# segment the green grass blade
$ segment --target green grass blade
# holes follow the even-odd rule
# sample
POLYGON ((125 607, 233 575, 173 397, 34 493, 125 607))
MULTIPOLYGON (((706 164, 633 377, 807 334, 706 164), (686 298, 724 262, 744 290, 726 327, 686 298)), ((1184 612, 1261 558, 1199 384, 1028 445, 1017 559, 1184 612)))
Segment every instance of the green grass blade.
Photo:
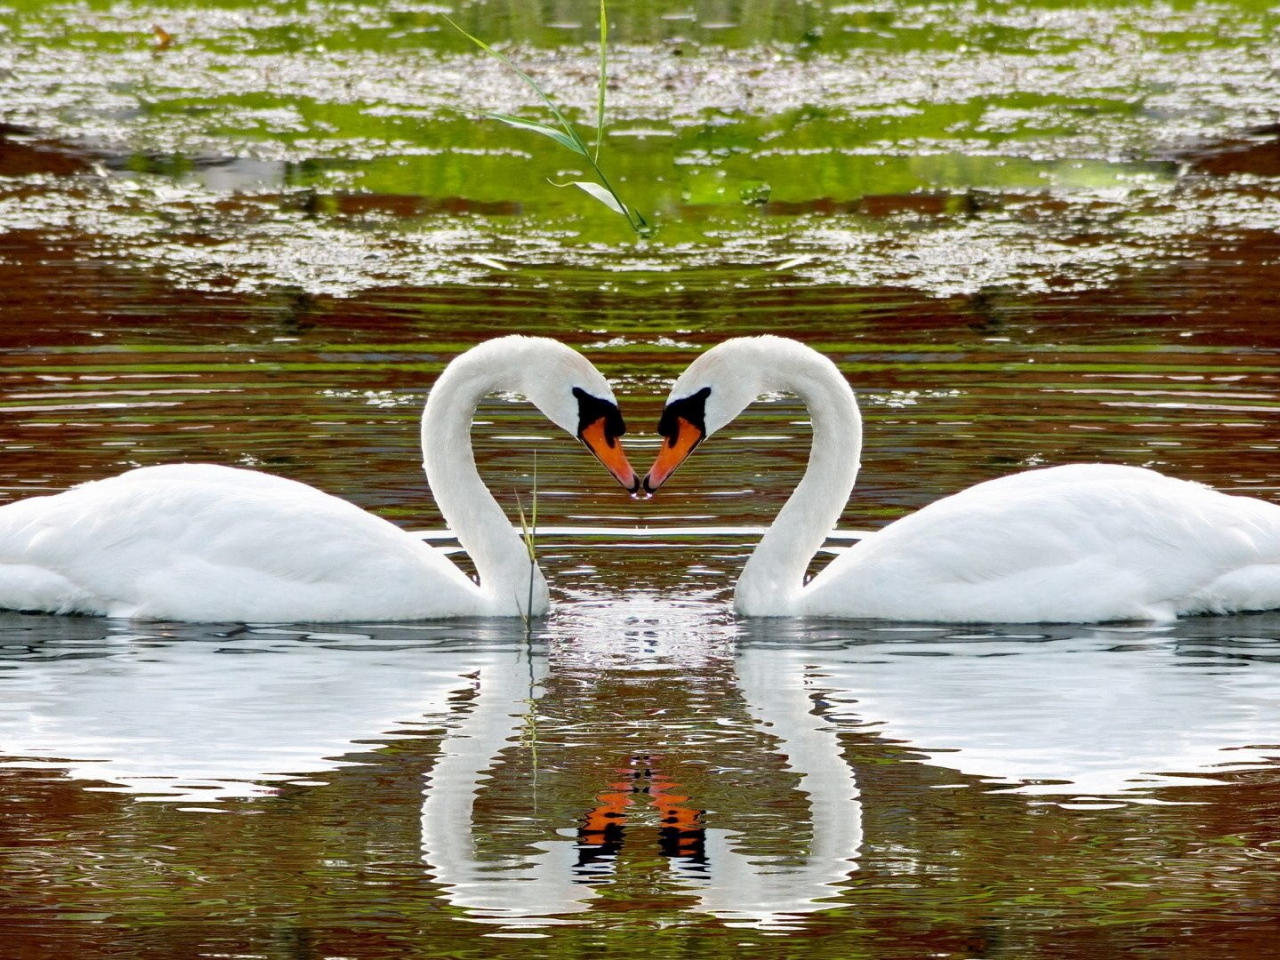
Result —
POLYGON ((523 539, 531 562, 535 562, 536 560, 534 536, 526 519, 526 515, 524 511, 522 501, 518 493, 516 493, 516 498, 523 539))
POLYGON ((595 160, 598 162, 603 141, 606 91, 607 83, 607 36, 608 32, 606 8, 605 0, 600 0, 599 16, 600 20, 600 53, 597 102, 597 128, 595 146, 595 160))
POLYGON ((537 454, 535 449, 534 454, 533 479, 533 487, 530 531, 528 537, 528 550, 530 558, 529 581, 527 604, 527 608, 532 615, 532 608, 534 588, 534 576, 536 569, 536 542, 537 520, 537 454))
POLYGON ((531 510, 531 520, 527 522, 519 492, 515 494, 523 538, 529 559, 529 578, 525 622, 527 630, 532 612, 536 567, 537 494, 537 459, 535 450, 533 474, 533 494, 531 510))
POLYGON ((533 464, 533 484, 531 514, 531 527, 532 531, 531 538, 536 538, 537 524, 538 488, 537 451, 534 449, 533 464))
POLYGON ((549 137, 572 151, 581 155, 586 155, 580 144, 566 135, 562 130, 538 122, 503 114, 490 113, 485 116, 516 128, 528 130, 549 137))
POLYGON ((506 56, 478 38, 470 34, 448 17, 442 15, 444 20, 484 51, 510 68, 536 93, 550 110, 565 132, 576 144, 577 151, 588 156, 587 146, 576 130, 550 98, 532 78, 506 56))
POLYGON ((608 188, 597 183, 589 181, 571 181, 564 183, 558 183, 548 180, 551 185, 558 187, 576 186, 616 212, 630 219, 628 210, 615 193, 608 188))
MULTIPOLYGON (((612 210, 624 216, 632 230, 639 236, 650 236, 653 230, 640 214, 625 205, 600 166, 599 160, 604 134, 604 115, 607 81, 607 46, 608 24, 604 0, 600 0, 600 66, 597 96, 597 121, 594 153, 590 151, 579 133, 545 92, 532 78, 502 53, 463 29, 447 16, 441 15, 447 23, 481 49, 507 66, 530 87, 550 110, 564 131, 563 136, 551 126, 508 115, 492 114, 488 115, 511 126, 532 131, 548 137, 584 157, 599 182, 575 181, 570 182, 597 199, 612 210)), ((570 184, 553 184, 564 187, 570 184)))

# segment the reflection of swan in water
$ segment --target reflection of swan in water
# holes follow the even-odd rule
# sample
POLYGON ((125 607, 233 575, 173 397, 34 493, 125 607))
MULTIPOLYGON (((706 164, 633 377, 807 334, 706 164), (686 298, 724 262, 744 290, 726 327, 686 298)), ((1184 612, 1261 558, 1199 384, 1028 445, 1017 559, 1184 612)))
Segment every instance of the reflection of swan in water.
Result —
POLYGON ((838 893, 834 886, 849 878, 862 843, 862 818, 857 785, 829 720, 814 714, 813 687, 809 686, 803 662, 764 648, 740 649, 737 659, 738 686, 753 717, 780 741, 777 750, 788 758, 788 766, 802 777, 800 789, 807 793, 812 838, 798 865, 794 854, 784 858, 739 853, 735 845, 751 838, 716 829, 707 829, 706 854, 710 867, 709 881, 698 888, 699 908, 728 920, 731 925, 775 926, 785 923, 785 916, 813 912, 831 905, 821 901, 838 893))
MULTIPOLYGON (((159 799, 211 801, 222 798, 271 794, 276 784, 343 766, 343 755, 368 751, 367 741, 391 738, 400 725, 443 710, 450 694, 468 685, 459 675, 495 658, 512 656, 476 646, 439 648, 419 630, 391 628, 379 638, 365 634, 307 634, 303 629, 247 631, 229 638, 190 627, 164 635, 89 635, 71 644, 51 643, 46 655, 6 661, 0 684, 0 754, 68 771, 73 777, 117 784, 121 792, 153 795, 159 799)), ((101 631, 102 621, 66 621, 101 631)), ((6 621, 39 619, 9 614, 6 621)))
MULTIPOLYGON (((599 806, 562 822, 545 822, 537 832, 566 838, 538 841, 519 852, 481 853, 476 815, 485 792, 503 776, 502 769, 521 735, 534 678, 544 688, 547 668, 516 660, 485 665, 475 680, 475 697, 458 719, 445 721, 453 728, 428 779, 422 813, 422 856, 450 902, 468 911, 474 919, 528 926, 588 911, 601 883, 611 880, 631 829, 625 818, 634 813, 636 843, 656 842, 676 883, 694 896, 697 909, 738 925, 780 926, 786 917, 820 910, 854 869, 861 841, 861 810, 852 772, 843 758, 835 730, 818 714, 802 661, 790 661, 770 649, 745 650, 736 666, 737 686, 751 718, 800 780, 799 790, 806 794, 811 839, 802 850, 788 844, 782 855, 749 850, 757 836, 721 826, 747 814, 749 823, 769 814, 759 809, 703 810, 697 790, 702 773, 674 759, 645 755, 646 745, 663 738, 679 754, 681 737, 699 728, 689 717, 666 715, 653 721, 648 736, 628 725, 627 749, 634 749, 631 769, 599 768, 599 806), (642 826, 654 807, 661 817, 657 831, 642 826)), ((632 617, 632 645, 623 672, 656 665, 683 667, 696 654, 687 630, 632 617)), ((592 677, 598 686, 606 673, 591 652, 597 639, 613 660, 625 651, 625 637, 577 638, 553 659, 553 670, 592 677)), ((601 709, 593 692, 578 703, 555 702, 554 712, 601 709)), ((773 832, 785 836, 804 835, 805 825, 786 822, 773 832)), ((549 769, 557 768, 553 743, 540 747, 549 769)), ((536 821, 540 816, 529 798, 521 816, 536 821)), ((793 805, 779 803, 779 818, 792 818, 793 805)), ((549 773, 544 791, 554 790, 554 776, 549 773)), ((570 724, 591 722, 575 714, 570 724)), ((548 711, 545 691, 538 702, 548 711)))
POLYGON ((422 810, 422 843, 423 860, 451 903, 468 911, 473 918, 517 921, 583 911, 595 893, 591 887, 576 881, 577 846, 571 839, 539 843, 540 851, 532 856, 515 853, 482 861, 477 855, 474 814, 476 800, 500 753, 519 737, 539 676, 545 674, 545 659, 531 664, 524 656, 510 655, 481 667, 474 682, 475 696, 468 713, 454 725, 428 778, 422 810))
POLYGON ((1183 621, 1166 627, 1006 629, 964 634, 936 628, 821 625, 822 643, 814 644, 815 623, 763 621, 750 627, 748 643, 767 643, 784 660, 821 664, 822 684, 834 691, 832 698, 853 703, 837 708, 892 741, 905 741, 936 765, 997 782, 1019 785, 1019 792, 1064 797, 1113 796, 1175 783, 1204 783, 1223 770, 1264 764, 1276 756, 1280 718, 1280 663, 1276 658, 1277 641, 1213 635, 1232 626, 1256 631, 1260 639, 1280 634, 1280 617, 1266 615, 1228 620, 1183 621))
POLYGON ((265 622, 395 620, 464 616, 514 616, 547 611, 547 585, 506 515, 477 472, 469 435, 477 403, 487 394, 504 390, 525 394, 552 422, 581 439, 622 484, 632 491, 639 484, 617 440, 625 428, 609 385, 586 357, 551 339, 510 336, 484 342, 452 361, 434 385, 423 414, 421 436, 424 467, 439 509, 476 565, 479 586, 442 553, 392 523, 304 484, 259 472, 206 464, 175 464, 140 468, 47 497, 35 497, 0 507, 0 608, 152 619, 265 622))

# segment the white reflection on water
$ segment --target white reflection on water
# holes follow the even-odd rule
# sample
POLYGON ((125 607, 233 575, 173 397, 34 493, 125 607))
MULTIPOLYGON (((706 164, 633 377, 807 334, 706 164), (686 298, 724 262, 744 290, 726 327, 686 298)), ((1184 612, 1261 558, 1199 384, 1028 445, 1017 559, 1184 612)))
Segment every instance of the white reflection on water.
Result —
POLYGON ((270 796, 281 782, 340 773, 343 764, 394 762, 369 745, 414 732, 445 731, 438 758, 425 776, 420 858, 446 899, 473 918, 518 927, 588 918, 604 884, 617 881, 624 835, 659 844, 673 891, 689 896, 688 908, 739 925, 780 929, 828 906, 857 868, 865 803, 840 740, 845 730, 872 749, 876 739, 908 744, 934 765, 1068 801, 1088 797, 1137 797, 1158 786, 1270 762, 1280 728, 1280 615, 1188 621, 1166 627, 972 629, 778 620, 734 622, 718 604, 635 602, 569 604, 526 642, 519 624, 400 625, 329 634, 303 628, 176 628, 144 634, 136 626, 94 619, 0 615, 0 764, 46 766, 147 799, 198 800, 270 796), (495 810, 535 832, 532 843, 507 843, 491 823, 495 810), (530 741, 544 751, 543 807, 528 791, 530 741), (572 759, 585 750, 608 785, 574 783, 572 759), (608 701, 627 689, 661 706, 650 715, 608 701), (620 817, 611 840, 589 825, 606 808, 620 817), (552 717, 540 734, 530 717, 552 717))
POLYGON ((144 799, 209 801, 274 794, 279 783, 341 767, 344 755, 367 751, 358 741, 392 739, 405 723, 442 710, 450 694, 467 684, 459 675, 500 654, 489 649, 435 650, 423 644, 422 631, 382 628, 379 640, 365 633, 320 633, 303 629, 263 628, 222 636, 187 625, 164 635, 119 631, 121 625, 108 620, 47 618, 51 628, 69 623, 99 636, 34 644, 29 654, 13 656, 40 618, 5 615, 0 634, 7 646, 0 670, 0 756, 7 765, 45 765, 67 770, 72 777, 119 785, 93 788, 140 794, 144 799), (2 627, 16 621, 28 629, 19 635, 2 627))
POLYGON ((755 720, 767 727, 778 742, 777 751, 786 757, 790 768, 802 776, 800 789, 807 794, 812 841, 798 866, 788 857, 751 856, 736 850, 736 837, 724 830, 707 829, 707 858, 711 865, 710 879, 699 889, 699 908, 726 919, 732 925, 784 926, 786 914, 808 913, 831 905, 822 901, 835 895, 833 887, 848 878, 862 844, 862 809, 853 772, 845 760, 834 727, 817 713, 815 682, 827 687, 825 678, 818 682, 802 661, 784 655, 790 652, 754 648, 740 650, 736 661, 737 683, 755 720))
MULTIPOLYGON (((429 775, 422 813, 423 859, 451 902, 475 919, 531 928, 585 910, 614 871, 628 830, 626 809, 645 800, 664 812, 663 825, 683 813, 681 826, 662 829, 660 845, 673 881, 694 894, 693 909, 721 917, 731 925, 785 928, 790 917, 822 909, 855 867, 862 840, 861 809, 852 770, 844 760, 834 727, 820 715, 812 672, 782 651, 761 648, 742 651, 735 660, 733 684, 784 766, 800 776, 801 803, 789 803, 790 784, 777 784, 771 810, 748 812, 780 821, 774 833, 812 835, 806 846, 766 854, 748 849, 755 837, 715 823, 730 822, 744 810, 706 810, 688 784, 674 784, 662 771, 635 769, 633 782, 611 783, 616 804, 608 837, 589 832, 593 814, 586 809, 550 829, 564 839, 533 843, 537 851, 485 856, 474 811, 535 710, 548 672, 579 670, 586 663, 613 663, 620 672, 656 665, 691 668, 705 665, 729 632, 702 608, 637 601, 612 606, 610 621, 621 629, 601 632, 599 622, 562 644, 552 644, 548 662, 536 656, 532 665, 516 659, 484 666, 476 676, 474 697, 442 746, 442 756, 429 775), (797 809, 808 807, 808 824, 790 823, 797 809)), ((587 724, 604 707, 589 693, 556 706, 564 724, 587 724)), ((667 731, 680 725, 679 717, 652 721, 667 731)), ((694 723, 685 733, 693 739, 704 732, 694 723)), ((537 820, 536 803, 526 813, 537 820)), ((647 754, 637 767, 650 767, 647 754)))
POLYGON ((538 843, 539 853, 481 859, 477 853, 474 807, 498 755, 519 738, 540 678, 546 675, 546 659, 509 656, 480 668, 474 680, 475 698, 442 747, 442 755, 431 771, 422 809, 421 843, 424 862, 451 903, 466 910, 471 918, 516 921, 584 911, 596 891, 576 880, 574 868, 578 858, 577 844, 570 839, 538 843))
POLYGON ((927 756, 931 763, 1018 788, 1018 792, 1069 797, 1130 795, 1154 787, 1189 782, 1211 784, 1215 773, 1267 764, 1280 755, 1280 615, 1185 620, 1173 625, 960 628, 760 622, 750 625, 746 642, 777 646, 781 661, 820 663, 823 681, 846 701, 839 717, 872 727, 885 739, 903 742, 927 756))

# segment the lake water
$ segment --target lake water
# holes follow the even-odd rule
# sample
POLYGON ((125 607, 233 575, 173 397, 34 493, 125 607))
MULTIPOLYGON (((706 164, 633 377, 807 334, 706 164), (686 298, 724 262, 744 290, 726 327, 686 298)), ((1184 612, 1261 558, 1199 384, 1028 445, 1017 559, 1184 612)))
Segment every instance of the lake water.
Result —
MULTIPOLYGON (((587 196, 549 185, 585 172, 552 142, 479 118, 487 110, 537 116, 529 92, 440 21, 438 8, 402 3, 11 3, 0 17, 0 495, 16 500, 141 465, 188 460, 247 465, 308 482, 451 546, 421 475, 417 422, 427 390, 449 359, 481 340, 513 331, 554 336, 583 350, 617 386, 633 464, 648 465, 665 391, 696 352, 732 334, 787 333, 831 355, 854 385, 867 422, 864 467, 841 528, 865 532, 969 484, 1028 467, 1084 461, 1141 465, 1272 500, 1280 483, 1280 183, 1278 14, 1265 4, 644 3, 612 11, 610 114, 602 162, 657 231, 645 240, 587 196)), ((1022 627, 736 620, 727 607, 736 571, 804 469, 807 414, 787 397, 763 401, 707 444, 652 501, 630 500, 577 445, 513 397, 485 402, 474 435, 481 472, 510 512, 538 478, 541 554, 557 606, 544 622, 193 625, 0 614, 0 956, 26 958, 596 956, 980 957, 1263 956, 1274 950, 1280 901, 1280 614, 1197 619, 1164 626, 1022 627)), ((578 2, 460 7, 458 23, 510 52, 589 126, 596 81, 595 9, 578 2)))

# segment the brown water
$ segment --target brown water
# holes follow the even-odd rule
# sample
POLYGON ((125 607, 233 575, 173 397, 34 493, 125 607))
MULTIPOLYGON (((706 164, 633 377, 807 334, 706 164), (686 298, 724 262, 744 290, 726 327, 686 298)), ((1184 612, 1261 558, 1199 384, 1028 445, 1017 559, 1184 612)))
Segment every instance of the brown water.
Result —
MULTIPOLYGON (((1140 465, 1273 500, 1280 475, 1280 342, 1272 321, 1280 270, 1273 13, 1260 5, 1090 8, 907 5, 650 5, 616 13, 614 158, 660 231, 638 243, 605 210, 542 183, 565 163, 514 131, 470 120, 483 109, 519 110, 523 93, 425 14, 384 6, 84 5, 0 12, 6 38, 0 191, 0 489, 11 500, 151 463, 201 461, 253 466, 310 483, 450 545, 421 476, 416 424, 426 392, 447 361, 472 344, 512 331, 552 335, 583 350, 617 386, 633 462, 647 464, 666 387, 696 352, 730 335, 781 331, 832 355, 855 387, 867 421, 864 467, 841 527, 868 530, 966 485, 1030 466, 1099 461, 1140 465), (177 39, 158 50, 153 21, 177 39)), ((805 411, 786 398, 762 402, 704 446, 657 499, 634 502, 524 402, 494 398, 474 430, 480 470, 504 504, 530 488, 536 450, 543 554, 557 609, 527 637, 519 623, 188 626, 6 614, 0 622, 0 957, 260 957, 587 956, 615 950, 660 956, 951 957, 1268 956, 1280 931, 1280 616, 1197 619, 1162 628, 988 627, 737 621, 726 606, 741 561, 799 477, 807 451, 805 411)), ((516 47, 577 108, 591 103, 591 4, 464 10, 464 26, 516 47)))

